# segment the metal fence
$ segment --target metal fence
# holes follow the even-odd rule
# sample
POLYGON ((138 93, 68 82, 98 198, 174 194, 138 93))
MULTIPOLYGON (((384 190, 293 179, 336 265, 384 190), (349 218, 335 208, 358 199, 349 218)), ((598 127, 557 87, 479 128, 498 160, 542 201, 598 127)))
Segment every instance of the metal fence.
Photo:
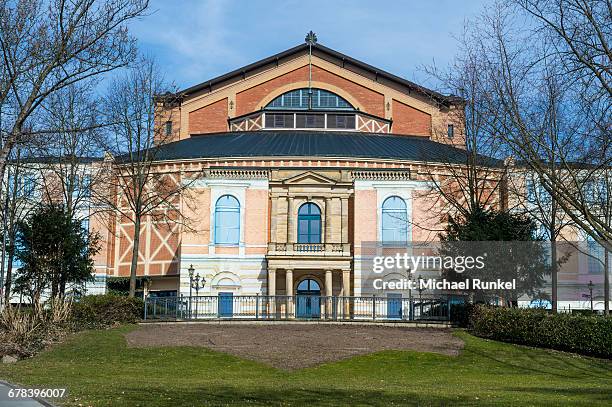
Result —
POLYGON ((361 320, 398 321, 450 321, 451 308, 449 298, 414 298, 367 296, 356 297, 303 295, 288 296, 243 295, 239 296, 228 295, 209 296, 146 297, 144 320, 238 319, 265 320, 286 320, 293 319, 316 320, 361 320))

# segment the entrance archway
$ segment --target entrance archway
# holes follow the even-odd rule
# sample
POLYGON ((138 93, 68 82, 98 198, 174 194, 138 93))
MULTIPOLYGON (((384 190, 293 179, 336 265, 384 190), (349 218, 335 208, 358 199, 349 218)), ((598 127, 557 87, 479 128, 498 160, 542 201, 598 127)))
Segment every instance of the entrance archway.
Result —
POLYGON ((321 289, 319 283, 315 280, 306 278, 298 284, 296 292, 296 302, 297 308, 296 313, 296 317, 301 318, 320 318, 320 303, 321 289))

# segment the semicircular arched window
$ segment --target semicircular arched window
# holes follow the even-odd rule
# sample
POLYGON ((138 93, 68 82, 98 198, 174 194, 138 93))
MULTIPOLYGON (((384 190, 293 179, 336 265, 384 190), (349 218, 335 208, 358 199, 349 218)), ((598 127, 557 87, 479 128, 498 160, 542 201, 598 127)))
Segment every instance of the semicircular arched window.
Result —
POLYGON ((215 244, 226 244, 235 245, 239 244, 240 238, 240 205, 238 200, 232 195, 222 195, 217 201, 215 207, 215 223, 214 228, 215 244))
POLYGON ((298 215, 298 243, 321 243, 321 212, 317 205, 310 203, 305 203, 299 208, 298 215))
POLYGON ((408 220, 407 207, 405 201, 401 198, 397 196, 391 196, 384 201, 382 207, 382 243, 403 243, 407 242, 408 236, 408 220))
POLYGON ((308 87, 287 92, 277 97, 268 104, 265 108, 272 109, 288 109, 292 110, 297 109, 309 109, 332 110, 336 109, 347 110, 354 110, 354 107, 344 99, 336 94, 326 90, 313 88, 310 94, 308 87))

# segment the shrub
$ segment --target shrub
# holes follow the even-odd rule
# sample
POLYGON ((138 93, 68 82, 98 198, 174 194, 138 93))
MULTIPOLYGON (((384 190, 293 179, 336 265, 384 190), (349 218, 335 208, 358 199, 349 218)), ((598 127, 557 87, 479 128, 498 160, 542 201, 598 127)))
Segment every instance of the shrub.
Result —
POLYGON ((451 304, 450 313, 450 319, 452 323, 456 326, 465 328, 469 327, 471 313, 473 312, 475 305, 470 303, 460 303, 456 304, 451 304))
POLYGON ((479 305, 474 308, 470 318, 470 325, 475 335, 482 337, 507 342, 574 352, 599 357, 612 358, 612 317, 579 315, 560 313, 554 314, 541 310, 514 308, 503 308, 479 305))
POLYGON ((15 307, 8 305, 0 313, 0 355, 11 355, 21 357, 29 357, 36 353, 47 345, 61 340, 69 330, 69 321, 71 313, 71 302, 58 297, 43 303, 37 303, 30 307, 15 307))
POLYGON ((142 317, 144 305, 141 299, 111 294, 93 295, 83 297, 73 305, 72 318, 75 324, 80 327, 87 328, 95 328, 106 327, 124 323, 132 323, 136 322, 142 317))

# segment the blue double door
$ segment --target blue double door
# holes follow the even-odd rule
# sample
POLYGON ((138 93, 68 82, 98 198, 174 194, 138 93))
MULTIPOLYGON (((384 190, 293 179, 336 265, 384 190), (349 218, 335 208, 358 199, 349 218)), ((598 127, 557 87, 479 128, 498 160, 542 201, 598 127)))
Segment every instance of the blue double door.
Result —
POLYGON ((305 279, 298 284, 296 295, 296 317, 309 319, 320 318, 321 308, 321 290, 319 285, 315 280, 309 279, 305 279))

